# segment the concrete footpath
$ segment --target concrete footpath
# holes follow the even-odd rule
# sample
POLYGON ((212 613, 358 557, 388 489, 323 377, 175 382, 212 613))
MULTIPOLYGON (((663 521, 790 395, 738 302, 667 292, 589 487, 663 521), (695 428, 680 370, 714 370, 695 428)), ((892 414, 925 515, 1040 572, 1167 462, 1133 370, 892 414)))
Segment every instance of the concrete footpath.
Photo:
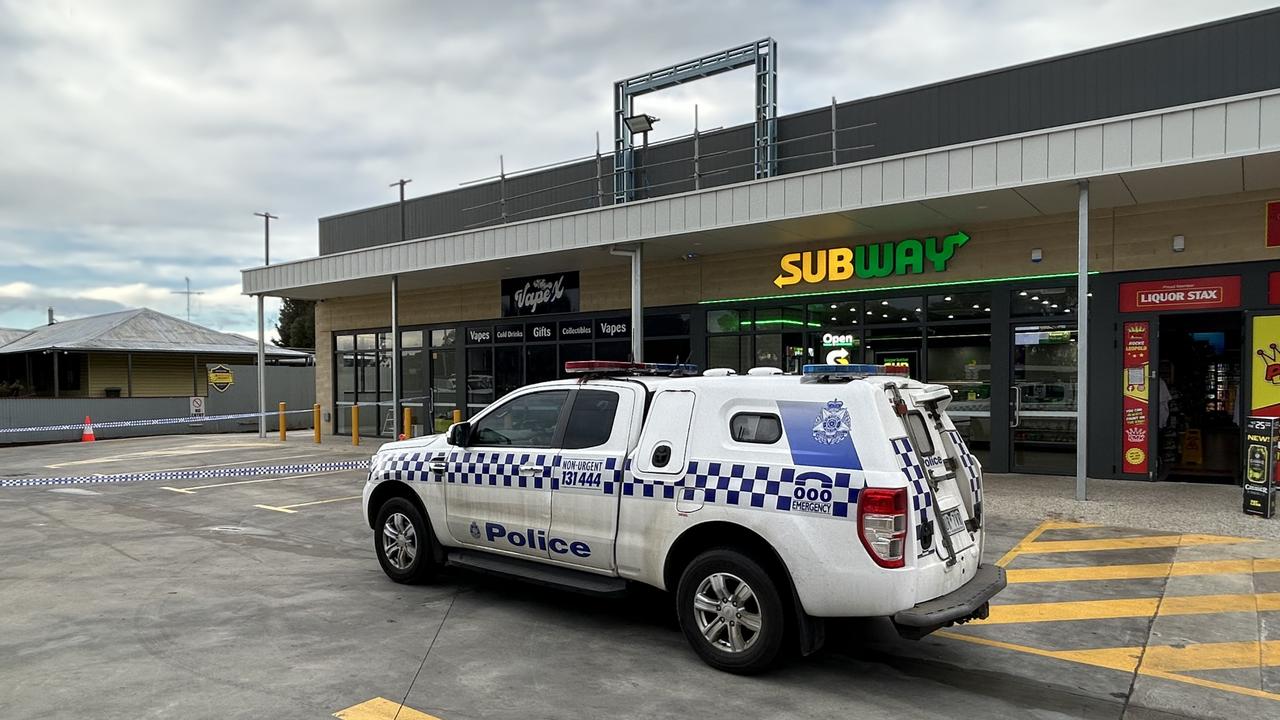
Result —
POLYGON ((989 473, 984 476, 984 495, 987 513, 1006 518, 1016 518, 1036 522, 1047 518, 1113 526, 1167 531, 1173 533, 1203 533, 1232 535, 1280 541, 1280 517, 1269 519, 1246 515, 1242 511, 1242 489, 1236 486, 1206 484, 1092 479, 1088 480, 1088 501, 1075 501, 1075 477, 989 473))

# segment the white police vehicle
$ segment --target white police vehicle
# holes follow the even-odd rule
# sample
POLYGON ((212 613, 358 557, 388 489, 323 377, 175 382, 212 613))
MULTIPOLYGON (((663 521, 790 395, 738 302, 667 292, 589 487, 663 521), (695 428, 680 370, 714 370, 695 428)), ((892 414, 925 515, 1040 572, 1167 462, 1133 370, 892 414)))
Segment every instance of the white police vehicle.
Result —
POLYGON ((988 600, 1006 584, 1001 568, 979 564, 983 546, 981 469, 944 410, 952 396, 946 387, 917 382, 880 365, 810 365, 799 377, 761 368, 739 377, 724 369, 691 377, 692 367, 587 361, 565 366, 579 377, 522 387, 444 434, 383 445, 375 457, 364 493, 365 517, 374 531, 376 552, 385 573, 397 582, 423 581, 448 564, 594 592, 619 592, 633 582, 673 591, 680 625, 698 655, 715 668, 748 673, 769 667, 789 641, 806 655, 822 645, 824 618, 890 616, 902 635, 918 638, 940 627, 986 616, 988 600))

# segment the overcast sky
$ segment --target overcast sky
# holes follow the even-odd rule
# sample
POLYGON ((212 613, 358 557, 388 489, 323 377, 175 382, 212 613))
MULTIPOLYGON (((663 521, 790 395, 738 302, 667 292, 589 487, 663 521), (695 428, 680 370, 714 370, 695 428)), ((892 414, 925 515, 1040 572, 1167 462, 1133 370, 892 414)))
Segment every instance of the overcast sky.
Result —
MULTIPOLYGON (((592 153, 597 130, 609 144, 612 81, 767 35, 778 40, 781 114, 904 88, 1253 11, 1271 3, 1236 0, 932 2, 808 1, 482 2, 368 2, 0 0, 0 328, 43 324, 47 305, 62 319, 144 305, 182 318, 184 275, 203 293, 192 301, 192 320, 214 328, 255 335, 254 302, 240 295, 240 270, 262 261, 260 209, 281 216, 273 227, 272 260, 297 259, 317 254, 317 218, 395 199, 388 182, 413 177, 409 195, 425 194, 496 173, 499 153, 510 171, 592 153)), ((663 118, 652 139, 690 132, 697 102, 703 129, 750 121, 752 106, 751 72, 744 70, 640 99, 639 108, 663 118)))

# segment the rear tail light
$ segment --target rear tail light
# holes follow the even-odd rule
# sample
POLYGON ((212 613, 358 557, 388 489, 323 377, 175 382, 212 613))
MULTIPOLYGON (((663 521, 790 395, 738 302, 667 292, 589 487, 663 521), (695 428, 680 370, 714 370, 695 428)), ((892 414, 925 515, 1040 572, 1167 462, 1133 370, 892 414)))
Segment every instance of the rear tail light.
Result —
POLYGON ((907 531, 907 488, 890 489, 878 488, 865 488, 860 492, 858 500, 857 523, 859 537, 871 558, 881 567, 899 568, 904 566, 907 531))

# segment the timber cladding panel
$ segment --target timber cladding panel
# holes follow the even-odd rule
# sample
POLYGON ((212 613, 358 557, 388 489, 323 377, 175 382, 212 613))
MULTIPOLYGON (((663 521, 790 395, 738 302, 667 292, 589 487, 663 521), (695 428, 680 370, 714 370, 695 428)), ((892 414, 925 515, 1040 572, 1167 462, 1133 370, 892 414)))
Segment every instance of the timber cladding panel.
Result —
POLYGON ((160 353, 132 353, 132 395, 130 395, 129 370, 129 353, 92 353, 87 356, 87 382, 82 382, 85 391, 79 394, 89 397, 106 397, 106 388, 120 388, 122 397, 188 397, 192 395, 209 396, 207 368, 208 364, 222 364, 228 366, 234 374, 237 365, 250 365, 256 362, 256 356, 228 355, 203 355, 160 353))

